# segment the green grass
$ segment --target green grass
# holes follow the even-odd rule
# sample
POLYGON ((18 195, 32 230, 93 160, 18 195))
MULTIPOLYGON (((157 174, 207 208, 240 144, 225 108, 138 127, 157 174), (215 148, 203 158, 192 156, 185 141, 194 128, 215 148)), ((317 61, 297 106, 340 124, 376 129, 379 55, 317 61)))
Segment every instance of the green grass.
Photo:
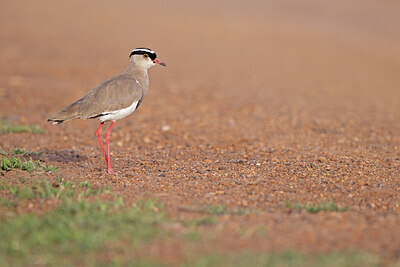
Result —
POLYGON ((0 134, 13 133, 18 133, 29 132, 35 134, 42 134, 44 131, 37 125, 20 125, 11 123, 1 118, 0 119, 0 134))
MULTIPOLYGON (((0 179, 0 191, 6 191, 18 200, 51 198, 62 200, 59 207, 40 216, 30 214, 14 217, 5 217, 4 221, 0 221, 0 266, 43 266, 50 265, 71 266, 75 265, 96 266, 168 266, 154 259, 148 259, 151 255, 143 256, 144 246, 155 240, 162 240, 166 242, 171 236, 170 227, 164 227, 168 224, 177 224, 176 220, 165 218, 163 211, 163 206, 155 200, 141 200, 134 204, 125 204, 122 198, 115 198, 111 201, 89 200, 84 197, 100 194, 106 190, 102 188, 95 189, 89 182, 85 181, 75 183, 64 179, 59 179, 52 181, 44 179, 32 183, 25 179, 20 179, 21 185, 9 185, 7 179, 0 179)), ((197 267, 208 266, 339 266, 378 266, 380 260, 370 254, 360 253, 335 253, 312 255, 306 255, 294 252, 266 253, 249 252, 229 253, 225 255, 212 254, 198 254, 196 248, 190 252, 185 251, 183 263, 177 266, 193 266, 197 267)), ((202 227, 215 230, 213 226, 216 222, 217 217, 209 214, 207 217, 191 221, 183 221, 179 223, 191 231, 187 234, 175 236, 184 248, 190 242, 192 248, 198 243, 212 242, 213 239, 204 240, 202 227)), ((0 197, 0 206, 14 205, 6 197, 0 197)), ((225 209, 219 207, 214 209, 216 214, 221 214, 225 209)))
POLYGON ((58 170, 58 167, 55 167, 48 164, 44 165, 39 161, 35 162, 30 158, 30 160, 23 160, 19 158, 15 157, 12 157, 0 156, 0 169, 3 170, 10 171, 14 169, 19 169, 24 170, 29 172, 39 170, 49 172, 54 172, 58 170))
POLYGON ((191 226, 191 225, 195 226, 199 226, 212 225, 216 223, 217 222, 217 218, 212 216, 208 216, 203 218, 193 220, 188 222, 184 222, 184 224, 191 226))
MULTIPOLYGON (((11 184, 5 179, 0 179, 0 208, 14 208, 21 204, 26 205, 26 200, 41 199, 50 199, 59 200, 59 207, 42 215, 26 214, 19 216, 2 214, 0 221, 0 266, 55 265, 71 266, 77 264, 93 265, 126 264, 127 259, 136 261, 135 255, 130 253, 156 237, 162 237, 168 233, 160 225, 168 222, 162 212, 162 206, 156 200, 142 200, 132 205, 125 205, 123 199, 116 197, 110 201, 102 201, 86 197, 95 196, 107 192, 107 188, 96 188, 86 181, 75 183, 64 179, 48 180, 44 178, 36 181, 22 179, 18 185, 11 184), (110 251, 113 256, 108 260, 102 257, 110 251), (125 255, 121 258, 115 256, 119 254, 125 255)), ((140 259, 134 266, 161 266, 152 260, 140 259)))
POLYGON ((7 152, 0 150, 0 154, 5 155, 14 155, 31 156, 37 156, 42 154, 42 152, 34 152, 18 148, 15 149, 9 152, 7 152))
POLYGON ((216 205, 211 205, 206 207, 205 210, 208 213, 216 215, 220 215, 227 214, 228 212, 228 208, 225 206, 218 204, 216 205))
MULTIPOLYGON (((206 217, 188 221, 182 221, 167 218, 164 214, 162 205, 157 200, 140 200, 133 204, 123 202, 123 198, 114 196, 113 200, 101 200, 95 197, 109 191, 105 188, 97 188, 87 181, 72 182, 65 179, 44 179, 34 180, 26 178, 17 179, 18 185, 12 184, 5 178, 0 178, 0 208, 7 211, 7 207, 14 208, 21 204, 34 199, 55 199, 60 203, 57 208, 42 215, 28 214, 20 216, 0 216, 0 266, 110 266, 168 266, 155 259, 149 259, 152 252, 147 251, 146 245, 154 242, 171 240, 179 242, 184 250, 183 263, 177 266, 207 267, 212 266, 307 266, 379 266, 379 258, 367 253, 340 252, 325 254, 303 254, 295 252, 240 252, 224 254, 199 254, 197 247, 201 248, 218 237, 217 215, 226 214, 236 214, 223 206, 206 206, 209 210, 206 217), (169 229, 178 223, 183 228, 174 235, 169 229)), ((265 235, 265 229, 256 228, 242 235, 265 235)))
POLYGON ((22 200, 43 199, 47 199, 52 198, 60 200, 64 200, 68 198, 72 198, 76 196, 79 198, 83 198, 88 197, 94 195, 99 195, 108 190, 105 188, 96 188, 92 187, 90 183, 86 182, 84 187, 80 186, 82 182, 77 183, 73 183, 64 179, 58 179, 55 181, 51 181, 43 178, 38 180, 34 180, 31 184, 9 185, 6 180, 0 179, 0 191, 8 191, 13 199, 3 200, 3 202, 18 201, 22 200))
POLYGON ((296 203, 292 204, 291 202, 286 202, 286 208, 290 210, 295 210, 300 211, 304 210, 311 213, 317 213, 322 211, 341 212, 345 212, 349 210, 351 208, 347 207, 339 207, 336 203, 332 202, 323 203, 319 204, 302 204, 296 203))
MULTIPOLYGON (((12 208, 13 209, 17 207, 18 205, 18 203, 10 199, 3 196, 1 196, 0 199, 0 207, 12 208)), ((0 217, 0 224, 1 222, 1 215, 0 217)))
POLYGON ((256 211, 253 211, 249 209, 244 209, 239 207, 235 208, 230 208, 220 204, 215 204, 217 205, 207 205, 199 207, 182 207, 182 209, 188 211, 193 212, 204 213, 212 215, 220 216, 221 215, 247 215, 256 213, 256 211))
POLYGON ((231 215, 247 215, 252 213, 256 213, 256 212, 246 208, 247 209, 239 208, 241 207, 233 208, 229 208, 220 204, 216 204, 218 205, 209 205, 203 208, 203 211, 210 214, 217 215, 222 215, 226 214, 231 215))
MULTIPOLYGON (((59 208, 42 216, 26 215, 12 219, 0 224, 0 256, 1 254, 0 265, 49 265, 82 263, 90 265, 107 264, 101 255, 112 250, 114 254, 118 252, 124 254, 127 248, 137 248, 156 237, 165 234, 157 226, 165 221, 164 215, 160 212, 155 212, 157 204, 150 200, 141 202, 129 207, 123 207, 121 201, 102 202, 98 201, 91 203, 85 200, 77 201, 67 199, 59 208)), ((134 255, 127 255, 130 259, 134 259, 134 255)))
POLYGON ((229 266, 246 267, 250 266, 257 267, 266 266, 270 267, 277 266, 281 267, 282 266, 299 266, 309 267, 318 266, 343 267, 347 266, 351 267, 376 266, 380 266, 379 260, 376 256, 366 253, 335 252, 335 253, 312 255, 306 255, 290 251, 275 253, 261 253, 249 252, 224 255, 212 254, 201 256, 194 255, 190 258, 196 259, 187 261, 181 266, 208 267, 231 267, 229 266))

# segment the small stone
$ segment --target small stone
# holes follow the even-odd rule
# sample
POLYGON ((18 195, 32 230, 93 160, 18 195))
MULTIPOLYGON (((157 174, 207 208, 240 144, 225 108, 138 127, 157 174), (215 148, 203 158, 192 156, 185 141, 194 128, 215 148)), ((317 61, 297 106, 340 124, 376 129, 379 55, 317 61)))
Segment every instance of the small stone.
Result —
POLYGON ((168 131, 172 128, 168 125, 163 125, 165 126, 162 126, 161 130, 164 132, 168 131))

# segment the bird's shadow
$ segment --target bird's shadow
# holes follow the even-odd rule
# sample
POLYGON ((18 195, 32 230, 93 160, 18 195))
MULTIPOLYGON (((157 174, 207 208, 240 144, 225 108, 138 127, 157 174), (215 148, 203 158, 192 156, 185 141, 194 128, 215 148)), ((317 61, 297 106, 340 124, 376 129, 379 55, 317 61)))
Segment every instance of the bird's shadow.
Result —
POLYGON ((39 160, 45 161, 49 161, 65 163, 80 162, 88 159, 87 158, 75 150, 45 150, 44 152, 39 155, 31 158, 35 158, 39 160))

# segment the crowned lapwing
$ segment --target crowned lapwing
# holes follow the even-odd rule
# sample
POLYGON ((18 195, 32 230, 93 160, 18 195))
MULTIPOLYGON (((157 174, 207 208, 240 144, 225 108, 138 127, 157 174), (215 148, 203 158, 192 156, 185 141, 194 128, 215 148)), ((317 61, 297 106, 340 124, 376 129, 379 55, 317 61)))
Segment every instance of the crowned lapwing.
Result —
POLYGON ((108 169, 108 173, 115 173, 111 167, 110 156, 110 135, 115 121, 119 120, 127 116, 136 110, 141 103, 148 89, 149 81, 147 69, 153 66, 158 65, 166 66, 166 64, 157 59, 157 55, 153 50, 146 48, 136 48, 130 53, 129 67, 125 72, 115 76, 99 85, 90 91, 87 95, 66 107, 47 120, 55 124, 59 124, 65 121, 76 118, 85 119, 99 119, 101 123, 96 131, 96 135, 104 155, 108 169), (100 131, 106 121, 111 121, 109 129, 106 135, 107 152, 105 151, 102 140, 100 136, 100 131))

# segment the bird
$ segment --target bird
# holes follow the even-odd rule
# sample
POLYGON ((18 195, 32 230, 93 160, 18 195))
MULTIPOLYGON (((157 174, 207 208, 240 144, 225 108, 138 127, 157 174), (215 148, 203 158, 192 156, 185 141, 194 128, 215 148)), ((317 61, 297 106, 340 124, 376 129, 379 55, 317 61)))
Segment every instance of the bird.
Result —
POLYGON ((69 105, 64 108, 49 118, 48 121, 56 125, 72 119, 98 119, 100 124, 96 131, 96 135, 106 161, 108 174, 116 174, 111 166, 110 147, 110 135, 115 122, 133 113, 140 105, 148 90, 149 82, 148 69, 157 65, 165 66, 167 64, 157 59, 157 54, 151 49, 147 48, 134 48, 129 55, 129 64, 126 71, 107 80, 91 90, 85 96, 69 105), (105 123, 111 121, 106 137, 107 153, 105 150, 100 134, 102 128, 105 123))

